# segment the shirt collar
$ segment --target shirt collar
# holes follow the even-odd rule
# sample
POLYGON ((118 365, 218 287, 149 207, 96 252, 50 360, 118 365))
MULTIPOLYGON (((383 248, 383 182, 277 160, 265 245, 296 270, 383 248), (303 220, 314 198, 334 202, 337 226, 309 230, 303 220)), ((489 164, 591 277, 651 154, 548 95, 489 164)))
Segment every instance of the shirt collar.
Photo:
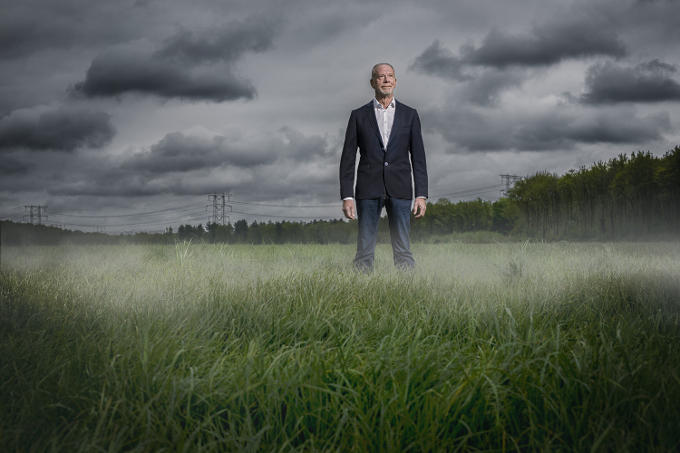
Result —
POLYGON ((384 109, 381 103, 374 97, 373 100, 373 104, 374 108, 378 108, 381 109, 386 110, 390 108, 395 108, 396 102, 395 97, 394 99, 393 97, 391 102, 386 109, 384 109))

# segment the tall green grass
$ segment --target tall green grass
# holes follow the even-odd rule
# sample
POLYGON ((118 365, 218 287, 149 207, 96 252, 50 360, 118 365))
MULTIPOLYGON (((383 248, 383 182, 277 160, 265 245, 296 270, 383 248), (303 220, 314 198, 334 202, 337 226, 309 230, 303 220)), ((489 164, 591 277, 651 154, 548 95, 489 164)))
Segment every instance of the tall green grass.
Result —
POLYGON ((40 247, 4 250, 0 279, 0 451, 10 451, 674 451, 680 445, 680 243, 637 244, 416 244, 417 271, 410 274, 393 270, 388 246, 379 246, 375 274, 367 276, 349 270, 353 247, 340 245, 256 246, 184 245, 169 246, 40 247))

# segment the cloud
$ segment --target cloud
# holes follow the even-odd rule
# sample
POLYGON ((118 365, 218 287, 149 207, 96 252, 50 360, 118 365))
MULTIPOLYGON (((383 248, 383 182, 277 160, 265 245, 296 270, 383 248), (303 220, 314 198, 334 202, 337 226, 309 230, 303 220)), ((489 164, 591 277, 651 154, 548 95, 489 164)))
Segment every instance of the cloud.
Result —
POLYGON ((461 46, 457 55, 436 40, 415 58, 409 69, 462 83, 461 99, 476 105, 495 105, 501 93, 511 87, 520 86, 531 68, 550 66, 566 59, 601 55, 619 57, 626 55, 626 48, 614 31, 595 20, 575 21, 572 17, 569 21, 548 23, 534 27, 529 33, 514 34, 494 29, 487 33, 480 45, 469 44, 461 46))
POLYGON ((456 56, 449 50, 443 47, 439 41, 435 40, 424 52, 415 59, 409 68, 448 79, 452 79, 464 83, 464 88, 461 89, 461 99, 467 102, 480 105, 492 105, 496 104, 501 93, 508 88, 521 85, 525 76, 521 69, 473 68, 466 68, 466 63, 456 56))
POLYGON ((0 120, 0 151, 10 151, 18 149, 24 149, 38 151, 52 150, 57 151, 72 151, 84 147, 99 148, 109 143, 115 134, 115 130, 107 113, 94 111, 88 109, 62 106, 43 111, 34 110, 22 111, 16 111, 0 120))
POLYGON ((565 105, 560 108, 552 108, 546 111, 530 112, 469 109, 442 110, 423 113, 423 124, 442 135, 446 141, 461 150, 474 152, 507 150, 530 151, 561 151, 572 149, 581 144, 638 144, 660 139, 663 133, 671 129, 670 119, 668 113, 662 113, 640 116, 632 109, 582 109, 565 105))
POLYGON ((252 19, 245 22, 234 22, 219 28, 212 28, 198 32, 182 29, 166 40, 160 48, 152 52, 129 47, 108 50, 95 57, 87 71, 85 80, 74 84, 74 92, 89 97, 114 97, 129 93, 143 93, 165 98, 174 98, 220 102, 239 99, 252 99, 256 93, 254 86, 247 80, 239 78, 233 71, 234 64, 245 52, 260 52, 270 48, 276 27, 271 21, 257 21, 252 19))
POLYGON ((4 60, 25 57, 41 51, 79 45, 89 45, 99 41, 103 34, 114 35, 111 25, 118 21, 112 21, 110 16, 116 12, 102 5, 96 5, 92 2, 81 2, 70 0, 59 1, 60 3, 25 0, 21 2, 2 2, 3 13, 0 17, 0 58, 4 60))
POLYGON ((57 2, 41 0, 23 0, 21 1, 3 1, 0 19, 0 58, 6 61, 36 57, 40 59, 47 58, 53 53, 72 57, 84 49, 99 49, 105 46, 147 37, 167 28, 167 24, 190 21, 192 11, 197 11, 196 4, 184 6, 170 0, 146 7, 131 1, 105 2, 95 2, 88 0, 61 0, 57 2))
POLYGON ((629 144, 642 143, 662 138, 662 132, 670 129, 670 120, 667 113, 659 113, 640 117, 630 110, 583 112, 579 114, 563 114, 557 110, 547 115, 543 115, 531 121, 516 127, 512 136, 512 144, 515 149, 534 150, 552 150, 570 148, 580 143, 587 144, 601 143, 620 144, 629 144))
POLYGON ((335 191, 333 183, 337 172, 337 159, 326 138, 318 135, 306 135, 290 127, 284 127, 275 133, 262 137, 243 137, 236 133, 228 135, 215 134, 203 129, 193 131, 169 133, 146 150, 123 158, 93 161, 85 159, 75 166, 80 170, 73 171, 49 187, 48 191, 54 195, 85 196, 124 196, 139 197, 164 194, 181 195, 228 191, 234 189, 241 193, 256 193, 260 196, 265 193, 275 198, 306 191, 313 187, 318 192, 328 193, 327 185, 335 191))
POLYGON ((439 40, 435 40, 432 44, 425 49, 422 53, 415 58, 414 62, 410 65, 410 69, 414 69, 421 72, 438 76, 444 78, 448 78, 460 81, 469 80, 470 76, 463 73, 463 62, 448 49, 442 46, 439 40))
POLYGON ((155 95, 164 98, 174 98, 220 102, 242 98, 251 99, 255 96, 255 89, 249 81, 239 79, 228 70, 213 70, 176 63, 154 56, 145 55, 136 51, 111 51, 95 57, 87 72, 85 80, 74 85, 75 92, 90 97, 103 97, 118 96, 128 93, 141 93, 155 95))
POLYGON ((326 136, 312 135, 307 136, 292 127, 284 126, 278 130, 282 137, 282 144, 275 144, 280 159, 285 159, 295 161, 306 161, 311 160, 320 162, 337 159, 336 150, 331 147, 326 136))
POLYGON ((606 55, 614 57, 626 56, 627 50, 614 31, 596 21, 569 21, 562 23, 557 22, 534 27, 531 32, 523 34, 515 34, 494 30, 488 33, 479 47, 467 46, 461 47, 462 59, 468 64, 501 68, 512 65, 527 66, 543 66, 555 64, 565 59, 606 55))
POLYGON ((30 170, 30 166, 20 160, 14 159, 8 156, 4 156, 0 161, 0 175, 7 176, 22 175, 26 174, 30 170))
POLYGON ((150 174, 160 174, 172 172, 183 172, 213 167, 232 166, 244 168, 268 163, 276 159, 275 149, 268 149, 248 148, 238 144, 234 144, 234 140, 222 135, 215 135, 211 137, 189 135, 179 132, 174 132, 168 134, 157 143, 151 146, 149 150, 135 155, 127 160, 121 165, 121 169, 126 170, 138 171, 150 174))
POLYGON ((157 56, 163 59, 176 59, 189 63, 207 63, 217 61, 231 62, 237 59, 246 51, 261 52, 270 49, 278 24, 270 20, 257 20, 252 18, 246 21, 231 23, 225 26, 204 31, 200 33, 196 33, 190 30, 182 29, 166 40, 162 48, 157 52, 157 56))
POLYGON ((472 76, 464 71, 472 67, 491 67, 503 69, 509 66, 531 67, 553 65, 565 59, 598 56, 624 57, 627 53, 626 47, 611 28, 595 20, 570 20, 563 22, 556 22, 535 26, 529 33, 513 34, 495 29, 488 32, 479 46, 469 44, 461 46, 457 55, 436 40, 419 55, 415 59, 411 67, 422 72, 461 81, 467 80, 472 76))
POLYGON ((588 70, 586 78, 587 89, 581 99, 584 103, 601 104, 624 102, 651 102, 674 101, 680 100, 680 84, 673 77, 677 71, 674 66, 656 59, 634 66, 623 66, 609 61, 591 66, 588 70))
POLYGON ((521 69, 512 69, 500 70, 493 68, 489 68, 479 73, 478 75, 467 82, 461 92, 461 99, 474 104, 485 106, 491 106, 496 105, 502 92, 510 88, 522 85, 526 75, 521 69))

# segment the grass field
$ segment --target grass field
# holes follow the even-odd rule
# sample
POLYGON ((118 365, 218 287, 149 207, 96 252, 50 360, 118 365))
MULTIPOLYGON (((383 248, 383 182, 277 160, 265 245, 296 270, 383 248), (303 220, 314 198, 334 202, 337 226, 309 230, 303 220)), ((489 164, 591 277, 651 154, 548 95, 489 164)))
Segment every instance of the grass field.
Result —
POLYGON ((501 451, 672 451, 680 449, 680 243, 601 244, 541 243, 472 244, 415 244, 418 271, 408 275, 392 269, 389 246, 379 244, 375 274, 365 277, 349 270, 354 247, 341 245, 222 246, 210 245, 3 248, 0 287, 0 451, 501 451))

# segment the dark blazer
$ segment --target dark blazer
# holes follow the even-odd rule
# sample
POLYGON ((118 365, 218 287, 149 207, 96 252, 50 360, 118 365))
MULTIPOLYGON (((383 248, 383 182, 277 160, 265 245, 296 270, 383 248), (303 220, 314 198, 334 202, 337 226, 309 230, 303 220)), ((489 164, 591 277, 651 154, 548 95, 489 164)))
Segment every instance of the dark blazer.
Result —
POLYGON ((428 183, 424 148, 419 117, 416 110, 400 102, 395 102, 395 116, 386 151, 385 150, 374 112, 373 101, 351 112, 346 132, 340 163, 340 190, 341 198, 370 199, 388 196, 395 198, 409 199, 420 196, 428 197, 428 183), (360 154, 360 158, 356 176, 356 191, 354 187, 355 166, 357 147, 360 154), (411 173, 415 184, 415 191, 413 191, 411 173))

